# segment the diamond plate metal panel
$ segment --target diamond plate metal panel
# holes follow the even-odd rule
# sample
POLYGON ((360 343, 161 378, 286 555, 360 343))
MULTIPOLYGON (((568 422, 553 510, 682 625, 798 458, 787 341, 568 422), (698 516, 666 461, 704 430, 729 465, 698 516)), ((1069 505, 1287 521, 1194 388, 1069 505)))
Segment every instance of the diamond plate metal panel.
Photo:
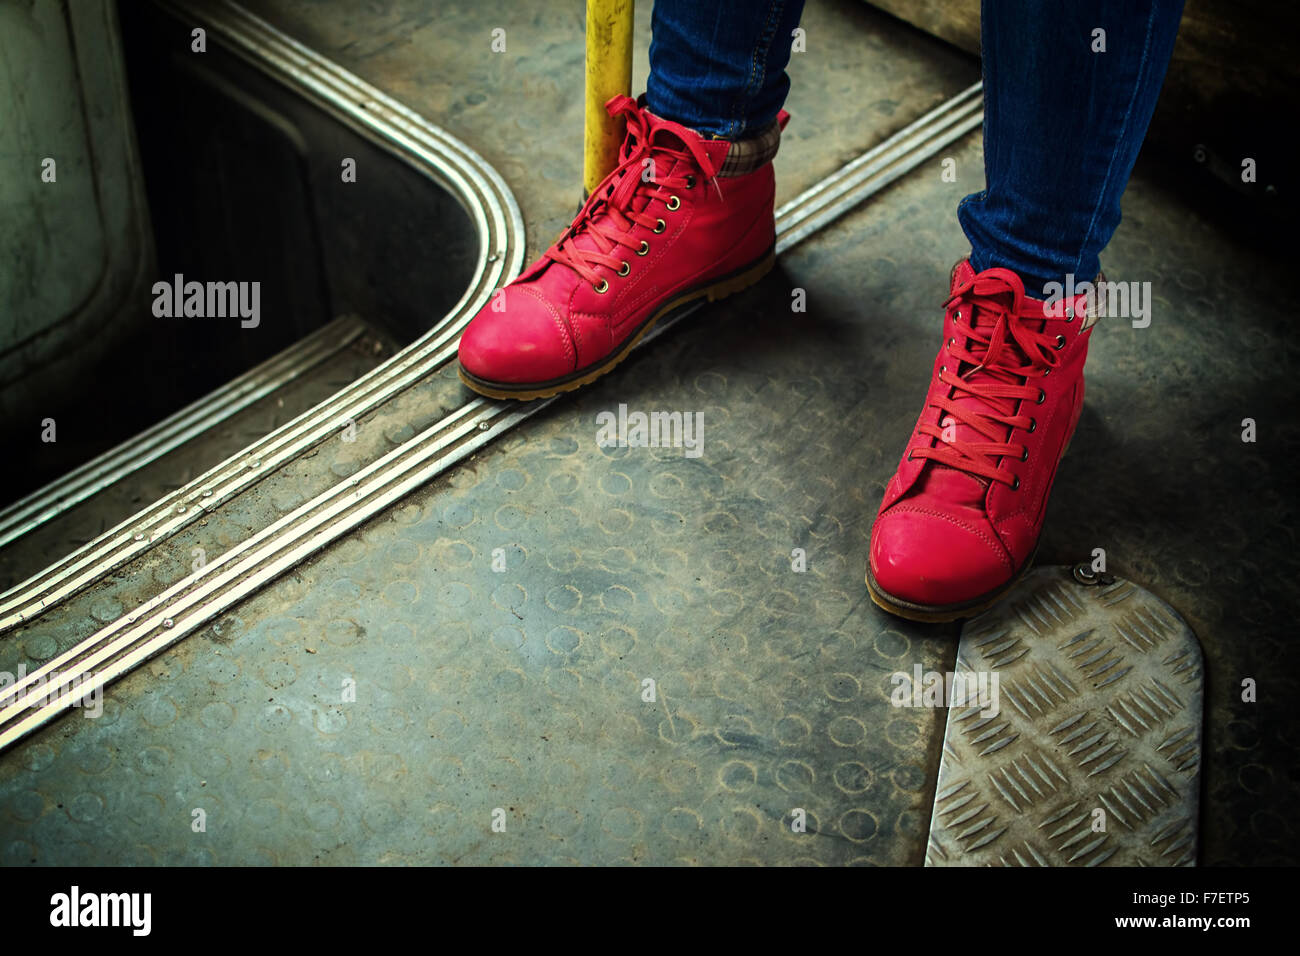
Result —
POLYGON ((954 672, 986 690, 977 701, 955 695, 949 711, 926 857, 926 865, 1193 865, 1196 860, 1203 690, 1202 651, 1191 629, 1168 604, 1131 582, 1106 576, 1092 585, 1076 579, 1068 567, 1044 567, 1031 572, 1008 600, 968 623, 963 630, 954 672))

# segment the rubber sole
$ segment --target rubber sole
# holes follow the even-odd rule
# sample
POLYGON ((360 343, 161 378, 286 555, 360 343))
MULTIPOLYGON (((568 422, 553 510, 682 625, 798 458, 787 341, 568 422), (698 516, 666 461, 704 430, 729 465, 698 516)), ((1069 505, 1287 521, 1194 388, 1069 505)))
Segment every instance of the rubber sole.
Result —
POLYGON ((518 385, 489 381, 475 376, 458 363, 458 373, 461 380, 471 390, 490 398, 526 401, 547 398, 585 386, 602 377, 623 361, 640 340, 666 315, 697 299, 704 298, 711 302, 720 300, 756 284, 772 269, 775 263, 775 248, 771 247, 759 260, 721 278, 677 296, 652 314, 625 342, 620 348, 596 366, 590 366, 563 378, 547 382, 518 385))
POLYGON ((906 601, 889 594, 881 588, 875 580, 868 561, 865 582, 872 602, 890 614, 909 620, 924 623, 944 623, 971 617, 981 613, 1001 600, 1024 576, 1032 566, 1034 553, 1008 582, 996 589, 968 601, 947 605, 924 605, 906 601))

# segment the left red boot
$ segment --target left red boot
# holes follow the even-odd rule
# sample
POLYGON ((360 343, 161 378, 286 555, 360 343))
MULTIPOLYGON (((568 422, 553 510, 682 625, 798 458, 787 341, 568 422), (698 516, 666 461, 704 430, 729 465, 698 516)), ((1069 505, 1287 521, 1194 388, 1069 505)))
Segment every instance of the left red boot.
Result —
POLYGON ((1083 371, 1092 325, 1085 295, 1051 305, 1026 295, 1021 279, 1011 270, 996 268, 977 274, 965 259, 952 272, 941 346, 922 413, 896 473, 889 483, 872 531, 866 582, 873 602, 891 613, 917 621, 948 621, 976 614, 1000 598, 1028 568, 1036 547, 1057 467, 1076 426, 1085 397, 1083 371))
MULTIPOLYGON (((525 400, 552 396, 591 383, 618 365, 658 320, 695 299, 721 299, 757 282, 774 265, 774 175, 771 163, 764 160, 740 174, 727 169, 735 143, 713 139, 657 116, 629 97, 615 97, 606 105, 611 115, 626 117, 627 129, 618 167, 597 187, 567 230, 530 268, 493 296, 468 325, 459 344, 459 376, 468 387, 489 397, 525 400)), ((776 122, 781 127, 788 118, 783 111, 776 122)))

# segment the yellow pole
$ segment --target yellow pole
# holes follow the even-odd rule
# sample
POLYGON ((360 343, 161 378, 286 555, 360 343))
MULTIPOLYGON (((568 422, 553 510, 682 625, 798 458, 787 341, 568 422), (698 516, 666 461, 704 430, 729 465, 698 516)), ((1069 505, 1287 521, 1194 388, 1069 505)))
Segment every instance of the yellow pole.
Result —
POLYGON ((608 99, 619 94, 630 95, 634 0, 586 0, 586 63, 584 145, 584 198, 615 168, 626 124, 609 117, 604 106, 608 99))

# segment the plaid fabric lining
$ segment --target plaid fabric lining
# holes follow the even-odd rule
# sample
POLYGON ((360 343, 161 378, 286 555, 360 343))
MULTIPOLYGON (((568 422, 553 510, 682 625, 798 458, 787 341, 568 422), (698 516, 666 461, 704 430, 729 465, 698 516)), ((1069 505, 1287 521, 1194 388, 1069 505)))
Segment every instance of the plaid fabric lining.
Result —
POLYGON ((779 121, 774 120, 753 135, 739 140, 732 141, 725 159, 718 173, 719 177, 733 177, 745 175, 756 170, 773 159, 777 153, 779 147, 781 132, 779 121))

